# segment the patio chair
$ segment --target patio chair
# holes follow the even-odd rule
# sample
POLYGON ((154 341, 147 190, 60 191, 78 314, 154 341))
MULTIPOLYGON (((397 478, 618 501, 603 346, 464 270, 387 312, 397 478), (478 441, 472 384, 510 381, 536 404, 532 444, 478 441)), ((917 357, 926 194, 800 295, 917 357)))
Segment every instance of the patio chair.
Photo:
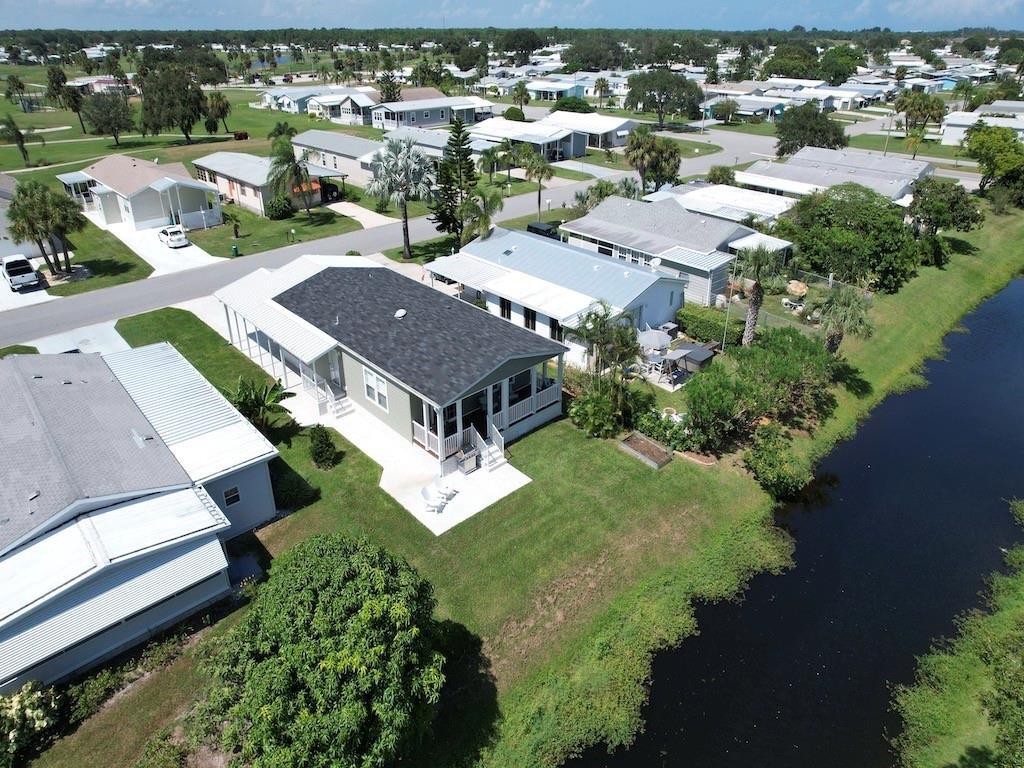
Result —
POLYGON ((458 490, 439 476, 434 478, 431 490, 435 496, 439 497, 446 502, 457 496, 458 490))
POLYGON ((421 489, 421 496, 425 503, 426 512, 434 514, 439 514, 443 509, 445 502, 444 498, 432 493, 430 489, 425 487, 421 489))

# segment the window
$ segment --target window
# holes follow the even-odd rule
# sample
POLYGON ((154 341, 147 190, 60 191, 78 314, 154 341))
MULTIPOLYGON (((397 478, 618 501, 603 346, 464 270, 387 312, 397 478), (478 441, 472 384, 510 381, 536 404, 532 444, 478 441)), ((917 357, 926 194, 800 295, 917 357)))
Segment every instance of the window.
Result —
POLYGON ((428 110, 424 110, 423 114, 423 118, 425 119, 429 119, 430 117, 430 111, 428 110))
POLYGON ((549 324, 550 338, 556 341, 561 342, 563 339, 563 331, 560 322, 556 319, 550 317, 549 324))
POLYGON ((445 112, 443 109, 439 111, 439 119, 444 120, 445 118, 445 112))
POLYGON ((235 504, 237 504, 240 500, 240 494, 238 486, 234 486, 224 490, 224 503, 227 508, 235 504))
POLYGON ((503 319, 510 320, 511 318, 511 303, 508 299, 504 298, 500 298, 500 315, 503 319))
POLYGON ((415 113, 409 113, 409 122, 411 123, 415 123, 416 121, 416 117, 415 113))
POLYGON ((669 306, 670 308, 674 306, 674 291, 670 291, 669 306))
POLYGON ((195 166, 196 176, 198 180, 207 181, 206 171, 202 168, 198 166, 195 166))
POLYGON ((364 387, 366 399, 373 402, 384 411, 388 411, 388 405, 387 382, 379 375, 374 371, 365 367, 363 368, 364 382, 364 387))
POLYGON ((530 308, 524 307, 524 327, 530 330, 536 330, 536 311, 530 308))

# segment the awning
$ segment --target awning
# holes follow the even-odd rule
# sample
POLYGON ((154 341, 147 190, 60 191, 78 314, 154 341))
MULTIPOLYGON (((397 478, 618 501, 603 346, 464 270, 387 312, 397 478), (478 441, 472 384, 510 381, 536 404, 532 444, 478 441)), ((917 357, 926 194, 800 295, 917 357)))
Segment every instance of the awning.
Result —
POLYGON ((68 172, 70 173, 58 174, 56 177, 59 181, 66 185, 72 185, 78 183, 86 183, 92 180, 90 176, 80 171, 68 172))
POLYGON ((729 243, 729 248, 737 251, 744 250, 751 250, 762 247, 772 251, 780 251, 790 247, 792 243, 788 241, 757 232, 751 234, 736 240, 729 243))

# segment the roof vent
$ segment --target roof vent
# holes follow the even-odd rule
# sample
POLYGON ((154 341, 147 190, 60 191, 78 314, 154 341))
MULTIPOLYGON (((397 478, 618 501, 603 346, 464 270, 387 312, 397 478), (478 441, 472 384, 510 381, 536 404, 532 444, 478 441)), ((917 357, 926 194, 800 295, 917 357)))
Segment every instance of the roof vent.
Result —
POLYGON ((36 499, 41 495, 39 490, 35 490, 28 496, 28 501, 33 501, 36 499))
POLYGON ((407 310, 403 308, 399 308, 394 314, 394 319, 400 320, 404 318, 407 314, 407 310))
POLYGON ((71 383, 73 382, 69 379, 64 379, 63 381, 62 379, 62 384, 67 385, 73 384, 71 383))

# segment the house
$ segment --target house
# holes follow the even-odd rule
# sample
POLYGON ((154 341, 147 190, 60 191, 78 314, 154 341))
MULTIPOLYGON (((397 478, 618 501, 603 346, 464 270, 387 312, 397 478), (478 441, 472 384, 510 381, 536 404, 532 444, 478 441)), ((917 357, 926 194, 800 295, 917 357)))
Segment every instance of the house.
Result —
POLYGON ((127 155, 109 155, 82 170, 57 175, 66 193, 95 215, 106 225, 122 223, 136 230, 150 229, 178 223, 187 229, 203 228, 220 224, 222 220, 219 202, 208 186, 192 178, 182 163, 161 164, 127 155))
POLYGON ((277 110, 293 114, 302 114, 307 113, 310 100, 318 96, 323 96, 331 94, 339 94, 356 93, 356 89, 339 86, 327 85, 317 85, 313 86, 291 86, 271 89, 261 93, 259 102, 252 104, 261 108, 277 110))
POLYGON ((0 444, 5 459, 0 468, 0 690, 6 694, 32 679, 47 684, 62 680, 124 650, 226 595, 230 587, 222 541, 250 530, 276 514, 267 464, 278 452, 168 343, 111 354, 16 355, 0 360, 0 385, 6 398, 0 444))
POLYGON ((493 103, 476 96, 448 97, 380 103, 370 108, 371 120, 372 125, 383 130, 391 130, 401 127, 425 127, 446 126, 458 119, 467 124, 473 124, 479 119, 485 119, 491 116, 493 103))
MULTIPOLYGON (((310 115, 341 124, 358 125, 371 125, 371 109, 380 103, 381 96, 378 90, 367 86, 362 86, 355 88, 347 88, 311 97, 307 104, 307 110, 310 115)), ((403 88, 401 97, 407 101, 425 99, 445 98, 445 94, 436 88, 424 87, 420 88, 403 88)))
POLYGON ((1024 135, 1024 112, 1018 113, 1010 113, 1006 116, 997 116, 991 113, 983 113, 977 110, 973 112, 953 111, 944 116, 941 129, 941 145, 960 145, 966 140, 968 130, 979 124, 996 127, 1005 127, 1013 130, 1019 141, 1024 135))
POLYGON ((887 197, 902 206, 908 206, 912 199, 913 188, 916 182, 932 174, 934 169, 929 163, 890 154, 886 156, 853 150, 833 150, 807 146, 801 149, 783 164, 766 160, 758 161, 745 170, 735 172, 737 185, 773 194, 799 197, 843 183, 859 184, 887 197))
POLYGON ((383 142, 365 139, 334 131, 312 129, 303 132, 292 138, 292 145, 298 158, 303 158, 318 167, 310 169, 310 175, 343 175, 362 187, 372 178, 370 163, 372 156, 384 147, 383 142))
POLYGON ((510 141, 514 144, 526 144, 550 161, 575 158, 585 155, 588 141, 587 135, 570 129, 544 123, 540 121, 532 123, 513 121, 500 117, 494 117, 468 127, 468 131, 471 138, 499 144, 506 140, 510 141))
POLYGON ((996 100, 988 104, 981 105, 974 110, 977 113, 982 115, 1007 116, 1024 115, 1024 101, 1016 100, 996 100))
MULTIPOLYGON (((449 130, 437 128, 420 128, 408 126, 387 132, 385 136, 385 140, 411 140, 422 153, 435 161, 439 161, 443 156, 451 135, 449 130)), ((472 139, 469 144, 471 153, 477 157, 482 150, 495 146, 495 143, 480 139, 472 139)))
POLYGON ((535 101, 554 101, 567 97, 577 97, 582 98, 584 94, 584 88, 581 84, 568 81, 563 81, 551 79, 530 80, 526 84, 527 91, 531 99, 535 101))
POLYGON ((683 300, 684 281, 654 269, 621 263, 587 249, 576 247, 551 238, 524 232, 497 228, 485 239, 477 239, 462 247, 459 253, 434 260, 425 267, 432 277, 451 281, 462 286, 460 294, 465 301, 484 303, 491 314, 545 338, 563 342, 568 348, 567 361, 580 368, 587 364, 587 348, 570 333, 584 314, 605 300, 615 315, 627 313, 638 330, 672 321, 683 300))
POLYGON ((553 112, 531 125, 549 125, 587 136, 587 146, 601 148, 623 146, 629 134, 637 124, 634 120, 595 113, 578 113, 558 110, 553 112))
POLYGON ((654 202, 644 202, 613 196, 604 200, 585 216, 562 225, 570 244, 633 264, 652 268, 680 279, 683 283, 685 301, 711 306, 717 295, 724 292, 735 253, 762 245, 780 251, 789 249, 790 242, 767 236, 731 221, 699 215, 686 210, 673 200, 667 199, 654 202))
POLYGON ((765 81, 765 88, 796 89, 813 89, 828 85, 827 81, 822 80, 797 78, 775 77, 767 77, 765 81))
POLYGON ((41 257, 42 255, 36 243, 32 241, 25 241, 21 243, 15 243, 8 231, 8 209, 16 191, 17 181, 13 176, 5 173, 0 173, 0 259, 13 255, 23 255, 29 258, 41 257))
POLYGON ((742 119, 774 122, 780 118, 786 108, 792 104, 792 100, 753 95, 744 96, 720 96, 704 101, 701 106, 706 117, 715 118, 715 106, 725 100, 733 100, 737 105, 736 116, 742 119))
POLYGON ((442 475, 458 470, 458 455, 466 445, 504 444, 561 415, 562 344, 514 326, 475 307, 361 257, 346 259, 342 267, 326 257, 302 257, 276 270, 259 269, 214 293, 224 306, 232 341, 246 348, 251 356, 280 363, 283 381, 297 381, 317 402, 321 413, 339 414, 356 407, 388 430, 433 456, 442 475))
POLYGON ((656 191, 643 198, 650 203, 670 198, 683 208, 693 213, 739 223, 752 219, 761 223, 771 223, 797 203, 795 199, 728 185, 714 185, 701 182, 693 182, 662 190, 656 191))
MULTIPOLYGON (((214 188, 222 198, 262 216, 266 215, 266 204, 277 195, 270 182, 272 160, 268 157, 234 152, 216 152, 193 161, 196 178, 214 188)), ((308 186, 314 200, 317 204, 336 199, 338 195, 337 187, 328 180, 345 174, 313 164, 306 164, 311 179, 308 186)), ((290 196, 293 207, 298 208, 304 205, 301 191, 295 186, 290 196)))

